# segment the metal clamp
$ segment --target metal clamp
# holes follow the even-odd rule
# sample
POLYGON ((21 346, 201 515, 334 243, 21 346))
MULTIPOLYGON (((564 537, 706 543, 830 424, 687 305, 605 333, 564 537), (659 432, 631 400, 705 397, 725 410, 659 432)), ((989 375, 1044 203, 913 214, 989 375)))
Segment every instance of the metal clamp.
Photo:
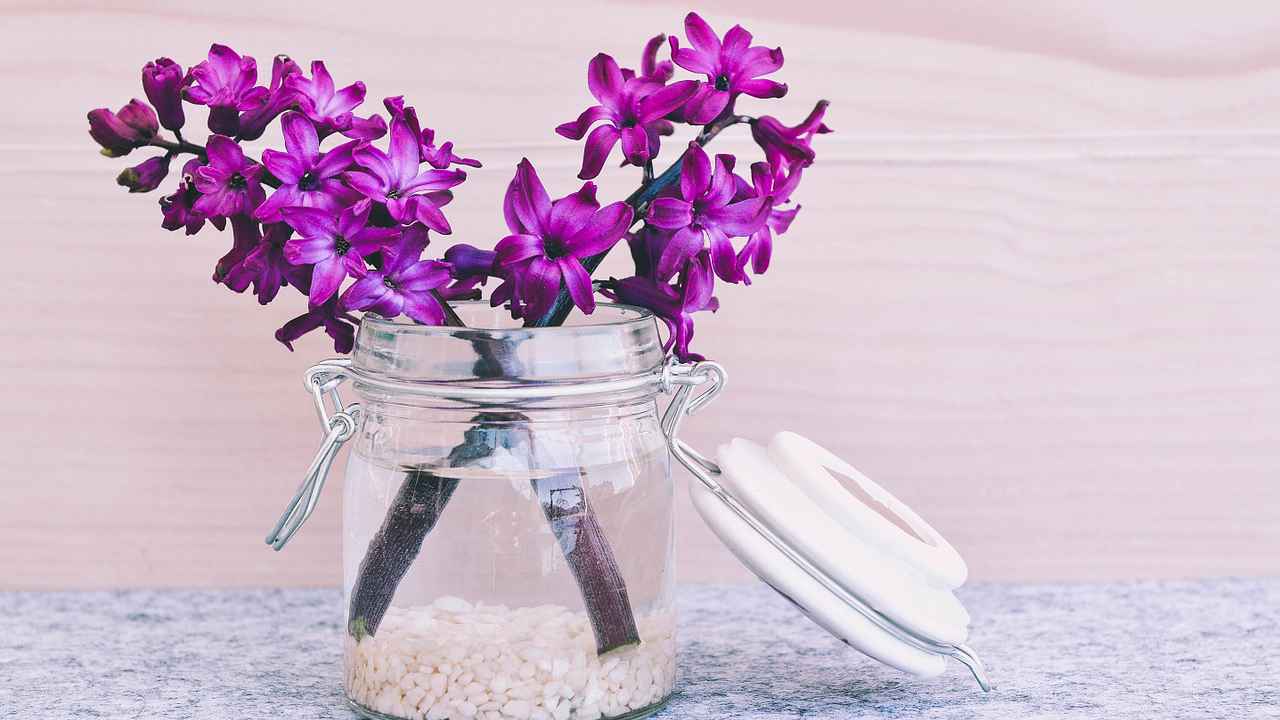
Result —
POLYGON ((349 377, 349 361, 342 359, 326 360, 305 372, 305 386, 313 398, 324 434, 324 439, 301 484, 278 521, 265 538, 265 542, 277 551, 282 549, 314 511, 331 467, 342 444, 355 433, 361 411, 359 403, 343 404, 337 388, 349 377))
POLYGON ((875 625, 903 643, 928 653, 955 659, 967 667, 983 691, 990 691, 991 685, 982 662, 973 650, 966 645, 937 642, 898 623, 855 596, 792 548, 726 491, 718 481, 723 472, 716 462, 702 455, 677 436, 681 421, 704 407, 722 391, 727 380, 727 372, 719 365, 710 361, 690 364, 669 364, 663 374, 664 386, 677 386, 676 393, 661 422, 671 454, 736 515, 764 539, 813 579, 875 625), (708 387, 695 395, 693 389, 710 383, 708 387))

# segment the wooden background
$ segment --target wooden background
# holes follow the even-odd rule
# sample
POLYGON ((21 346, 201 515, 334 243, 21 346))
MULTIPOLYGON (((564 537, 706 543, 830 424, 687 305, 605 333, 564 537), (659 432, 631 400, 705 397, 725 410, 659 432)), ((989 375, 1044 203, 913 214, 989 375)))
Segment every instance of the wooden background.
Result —
MULTIPOLYGON (((768 3, 716 1, 703 9, 719 29, 740 18, 761 41, 785 47, 791 95, 769 111, 794 121, 820 96, 832 100, 829 135, 799 197, 806 209, 776 248, 774 268, 752 287, 722 290, 723 311, 702 319, 696 346, 731 369, 731 391, 687 429, 696 447, 788 427, 825 442, 914 505, 965 553, 975 579, 1033 581, 1278 573, 1280 565, 1280 8, 1271 2, 1166 3, 1085 1, 768 3)), ((5 225, 3 403, 0 407, 0 588, 334 584, 338 579, 338 489, 331 485, 316 516, 284 555, 260 543, 315 449, 318 433, 299 373, 331 352, 322 338, 308 339, 291 355, 273 341, 271 331, 300 308, 291 293, 264 310, 208 281, 228 237, 160 231, 154 196, 128 196, 112 182, 124 162, 100 158, 86 134, 85 111, 141 95, 136 68, 162 53, 189 64, 215 39, 259 57, 325 58, 340 83, 365 78, 372 99, 403 91, 432 126, 487 163, 461 190, 451 213, 457 239, 489 245, 501 234, 500 195, 516 161, 529 155, 555 195, 571 190, 581 147, 550 132, 586 105, 585 64, 600 49, 632 64, 650 33, 677 30, 685 8, 675 4, 545 3, 415 3, 367 11, 329 0, 294 6, 242 1, 196 4, 132 1, 109 4, 4 2, 0 11, 0 71, 8 109, 0 118, 0 215, 5 225)), ((681 498, 679 570, 685 580, 742 579, 743 575, 681 498)), ((603 194, 621 194, 635 178, 617 171, 603 194)), ((727 150, 752 151, 740 134, 716 143, 727 150)))

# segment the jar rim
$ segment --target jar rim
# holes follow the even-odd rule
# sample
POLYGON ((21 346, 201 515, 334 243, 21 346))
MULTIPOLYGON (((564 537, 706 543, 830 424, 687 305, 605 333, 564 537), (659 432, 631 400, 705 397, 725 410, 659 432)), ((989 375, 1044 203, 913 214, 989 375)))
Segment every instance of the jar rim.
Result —
POLYGON ((550 327, 525 327, 502 308, 494 308, 483 302, 472 301, 453 304, 466 326, 428 326, 368 314, 361 323, 351 357, 351 369, 357 380, 357 388, 389 394, 416 394, 499 397, 507 393, 527 397, 575 394, 567 386, 631 387, 649 389, 667 359, 654 313, 632 305, 600 303, 591 315, 575 313, 568 324, 550 327))

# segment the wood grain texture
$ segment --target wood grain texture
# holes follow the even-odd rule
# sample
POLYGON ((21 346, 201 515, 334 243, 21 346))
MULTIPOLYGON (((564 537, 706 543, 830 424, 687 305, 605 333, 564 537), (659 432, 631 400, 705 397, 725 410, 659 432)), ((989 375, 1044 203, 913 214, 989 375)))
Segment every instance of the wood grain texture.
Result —
MULTIPOLYGON (((731 388, 721 401, 687 425, 690 442, 708 450, 735 433, 764 440, 772 429, 795 429, 828 445, 900 495, 951 538, 979 579, 1086 579, 1280 573, 1280 208, 1280 53, 1273 42, 1280 9, 1261 4, 1144 14, 1091 3, 954 3, 938 16, 912 3, 857 2, 783 13, 751 0, 743 19, 761 41, 785 46, 791 95, 768 112, 797 119, 818 96, 832 100, 832 126, 799 197, 805 210, 776 248, 774 267, 750 288, 724 288, 721 312, 700 322, 696 347, 730 368, 731 388)), ((0 75, 16 109, 0 118, 0 206, 6 229, 4 396, 0 424, 0 589, 153 585, 333 584, 339 577, 336 487, 285 555, 270 553, 260 540, 293 490, 319 438, 299 373, 331 350, 312 337, 287 354, 270 332, 301 309, 289 295, 264 309, 211 284, 208 274, 230 240, 209 233, 190 238, 160 231, 154 196, 125 196, 112 180, 124 163, 99 158, 85 133, 84 111, 140 95, 135 69, 157 54, 193 60, 215 39, 259 56, 324 57, 340 82, 364 77, 372 98, 405 91, 429 124, 487 163, 462 188, 450 214, 459 239, 487 246, 501 235, 500 195, 517 159, 530 156, 555 195, 571 189, 581 149, 550 132, 585 106, 585 61, 601 49, 632 63, 649 33, 678 30, 681 7, 588 3, 423 5, 353 16, 347 6, 323 0, 308 13, 243 1, 187 9, 160 2, 5 4, 0 10, 0 75)), ((746 575, 707 533, 682 496, 678 550, 682 580, 739 580, 746 575)), ((602 183, 602 196, 622 194, 635 179, 619 171, 602 183)), ((707 16, 723 29, 735 4, 722 0, 707 16)), ((716 145, 749 154, 741 133, 716 145)), ((624 272, 623 258, 611 258, 604 272, 624 272)))

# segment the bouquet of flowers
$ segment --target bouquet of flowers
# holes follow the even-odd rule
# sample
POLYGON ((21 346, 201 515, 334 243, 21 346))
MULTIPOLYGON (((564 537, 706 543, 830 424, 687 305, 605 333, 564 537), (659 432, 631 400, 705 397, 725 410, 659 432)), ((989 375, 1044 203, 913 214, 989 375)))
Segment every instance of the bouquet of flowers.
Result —
MULTIPOLYGON (((481 163, 456 153, 453 143, 439 140, 401 96, 385 98, 382 111, 362 112, 366 86, 358 81, 339 88, 322 60, 305 70, 286 55, 274 57, 269 84, 259 85, 257 61, 223 45, 212 45, 206 59, 187 69, 164 57, 141 69, 146 102, 134 98, 115 113, 103 107, 89 112, 89 133, 109 158, 150 150, 153 155, 118 174, 118 183, 132 192, 157 191, 176 162, 182 167, 175 189, 160 198, 163 228, 189 234, 231 226, 231 247, 214 266, 213 281, 239 294, 249 291, 265 306, 289 286, 306 298, 305 311, 274 332, 284 346, 321 327, 341 354, 351 351, 362 311, 432 325, 462 325, 450 302, 484 297, 530 327, 561 325, 574 309, 592 314, 596 295, 651 310, 667 327, 664 349, 680 360, 702 360, 691 348, 695 312, 717 310, 716 282, 747 284, 770 267, 774 236, 786 233, 801 207, 792 200, 804 172, 814 161, 813 137, 831 130, 822 122, 828 105, 821 100, 799 124, 789 125, 770 115, 744 115, 739 100, 782 98, 788 87, 767 77, 783 67, 782 49, 753 45, 753 36, 739 25, 720 36, 696 13, 684 18, 684 39, 659 35, 647 41, 635 70, 601 52, 587 63, 587 87, 595 103, 554 130, 566 140, 584 142, 577 190, 553 200, 530 160, 521 159, 501 201, 508 232, 488 249, 460 243, 426 257, 433 234, 452 234, 446 211, 454 192, 481 163), (738 124, 748 128, 763 158, 747 166, 731 154, 708 155, 703 146, 738 124), (636 170, 640 185, 626 198, 602 203, 594 181, 611 159, 636 170), (592 279, 603 258, 624 240, 635 265, 632 276, 592 279), (209 135, 200 145, 183 133, 191 106, 206 106, 209 135), (278 122, 284 149, 245 150, 278 122), (664 141, 678 153, 662 172, 654 172, 664 141), (688 141, 674 139, 684 126, 693 128, 688 141)), ((402 486, 360 566, 349 609, 348 632, 356 638, 375 635, 398 585, 458 484, 426 468, 406 471, 402 486)), ((636 624, 607 541, 587 509, 571 529, 557 523, 555 508, 543 506, 581 591, 600 654, 638 642, 636 624), (574 532, 578 542, 563 542, 562 532, 574 532)), ((449 456, 450 463, 466 463, 491 452, 494 419, 477 416, 476 426, 449 456)), ((534 481, 541 498, 548 483, 578 484, 577 475, 534 481)))

